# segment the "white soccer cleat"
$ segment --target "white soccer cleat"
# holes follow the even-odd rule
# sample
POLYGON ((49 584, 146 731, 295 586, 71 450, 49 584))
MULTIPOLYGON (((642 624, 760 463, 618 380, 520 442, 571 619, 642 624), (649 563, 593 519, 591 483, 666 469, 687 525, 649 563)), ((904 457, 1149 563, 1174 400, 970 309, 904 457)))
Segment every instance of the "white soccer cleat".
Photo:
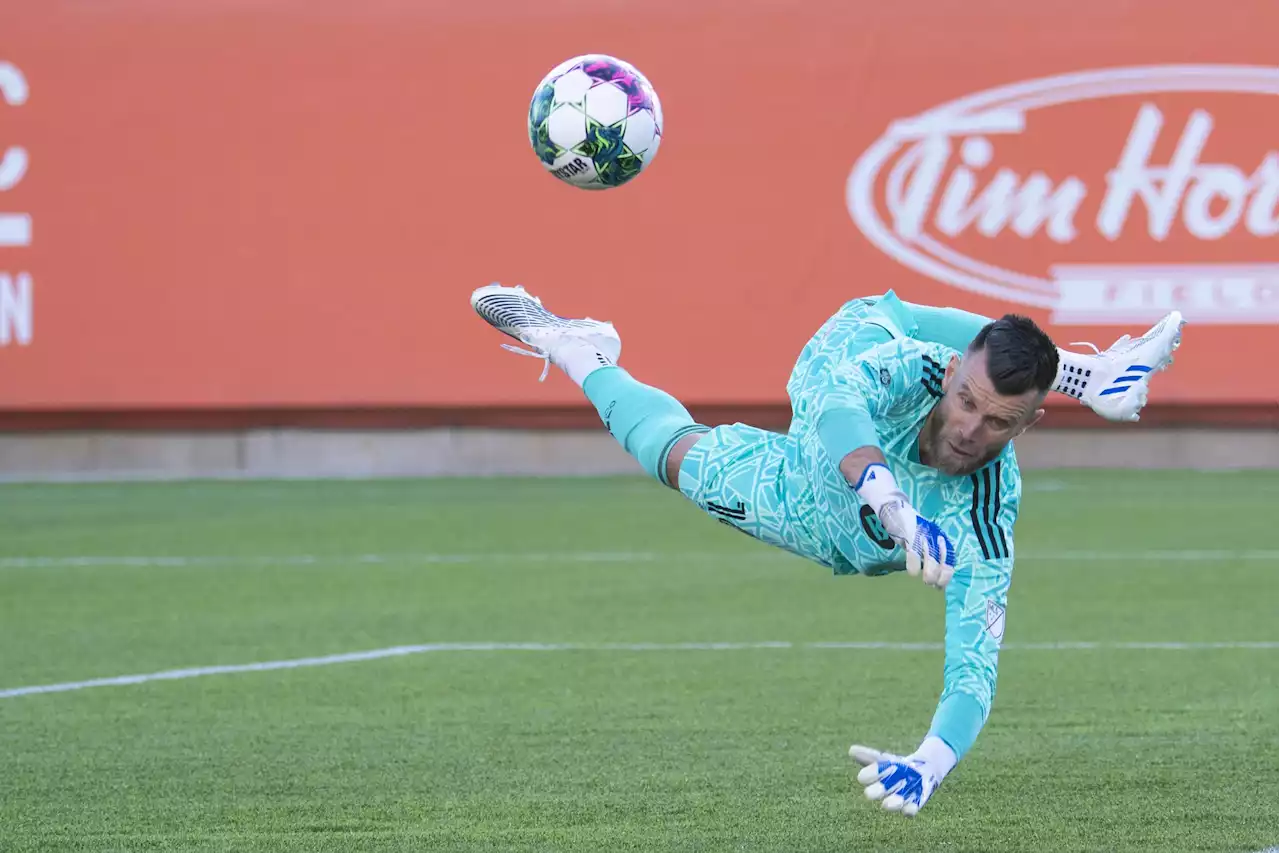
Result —
POLYGON ((530 294, 521 286, 509 287, 494 283, 477 289, 471 295, 471 305, 478 315, 496 329, 528 346, 529 350, 503 343, 502 347, 518 354, 540 358, 547 362, 538 381, 544 381, 551 364, 557 363, 557 353, 568 347, 587 346, 597 351, 604 360, 601 364, 617 364, 621 349, 620 337, 611 323, 594 320, 590 318, 574 319, 560 317, 546 310, 539 299, 530 294))
POLYGON ((1088 342, 1071 344, 1093 347, 1095 354, 1089 355, 1060 351, 1059 373, 1052 389, 1076 398, 1106 420, 1135 422, 1139 420, 1139 413, 1147 402, 1150 379, 1173 362, 1173 354, 1181 342, 1181 332, 1185 322, 1180 312, 1172 311, 1140 338, 1132 339, 1126 334, 1104 352, 1088 342))

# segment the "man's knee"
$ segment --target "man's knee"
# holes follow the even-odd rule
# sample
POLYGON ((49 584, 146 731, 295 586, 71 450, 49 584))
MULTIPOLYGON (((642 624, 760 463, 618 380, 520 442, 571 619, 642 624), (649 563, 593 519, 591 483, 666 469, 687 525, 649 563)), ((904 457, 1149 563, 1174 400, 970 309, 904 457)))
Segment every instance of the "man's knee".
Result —
POLYGON ((678 438, 667 454, 665 466, 666 485, 676 490, 680 490, 679 479, 679 473, 686 456, 696 443, 707 434, 708 430, 704 428, 697 431, 692 431, 678 438))
POLYGON ((617 435, 625 450, 640 463, 645 472, 665 485, 678 489, 678 479, 673 480, 669 475, 671 458, 674 454, 675 448, 691 438, 695 440, 708 431, 706 427, 678 417, 667 417, 660 414, 655 414, 636 423, 622 435, 617 435))
POLYGON ((630 455, 638 461, 645 472, 666 485, 675 485, 668 482, 666 461, 673 447, 689 433, 705 432, 707 428, 696 423, 682 404, 667 392, 637 381, 621 368, 609 366, 590 374, 583 387, 608 430, 630 455))

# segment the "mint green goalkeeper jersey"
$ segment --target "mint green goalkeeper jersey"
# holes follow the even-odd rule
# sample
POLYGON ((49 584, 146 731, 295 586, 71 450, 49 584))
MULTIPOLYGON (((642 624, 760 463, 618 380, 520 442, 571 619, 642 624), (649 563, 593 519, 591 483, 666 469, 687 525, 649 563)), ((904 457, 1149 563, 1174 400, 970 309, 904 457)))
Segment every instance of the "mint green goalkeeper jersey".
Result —
MULTIPOLYGON (((1021 496, 1021 479, 1012 444, 977 473, 950 477, 919 462, 918 440, 924 421, 940 397, 943 371, 956 351, 911 337, 915 329, 908 308, 890 294, 852 301, 827 321, 802 352, 788 385, 794 417, 787 435, 738 424, 717 427, 691 450, 681 467, 680 489, 716 519, 830 568, 837 574, 883 575, 905 570, 905 552, 886 534, 874 512, 862 503, 837 467, 844 453, 865 445, 879 446, 892 473, 916 509, 946 531, 957 548, 956 572, 945 590, 945 640, 943 688, 930 732, 942 738, 960 758, 970 749, 990 712, 996 689, 997 665, 1014 557, 1013 529, 1021 496)), ((930 638, 901 634, 905 623, 891 621, 894 641, 921 642, 930 638)), ((940 594, 921 584, 920 595, 940 594)))
POLYGON ((1021 478, 1012 445, 981 470, 969 476, 950 477, 920 463, 917 441, 925 419, 941 394, 941 372, 954 353, 936 344, 900 339, 873 348, 831 371, 817 401, 818 412, 812 428, 801 428, 801 442, 815 478, 814 503, 841 560, 834 568, 872 575, 905 568, 905 553, 887 536, 874 513, 857 499, 824 445, 823 435, 831 430, 846 431, 853 446, 879 445, 893 474, 915 508, 942 528, 957 547, 956 571, 946 590, 946 616, 944 689, 932 730, 962 756, 977 736, 988 715, 995 695, 998 653, 1005 626, 1006 600, 1013 569, 1013 528, 1021 497, 1021 478), (855 511, 860 521, 855 527, 840 520, 855 511))

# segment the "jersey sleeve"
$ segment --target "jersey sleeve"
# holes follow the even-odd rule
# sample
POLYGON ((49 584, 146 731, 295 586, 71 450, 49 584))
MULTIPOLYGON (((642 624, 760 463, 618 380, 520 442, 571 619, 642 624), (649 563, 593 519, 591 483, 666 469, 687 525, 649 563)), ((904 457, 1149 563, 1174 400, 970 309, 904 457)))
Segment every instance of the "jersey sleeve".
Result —
POLYGON ((929 732, 947 743, 959 759, 971 748, 988 718, 996 691, 999 650, 1004 636, 1008 592, 1014 563, 1013 529, 1021 497, 1021 482, 1015 461, 1004 457, 970 477, 972 492, 968 505, 955 512, 948 527, 955 529, 960 539, 958 564, 946 592, 946 620, 943 689, 929 732))
POLYGON ((944 367, 940 349, 905 337, 872 347, 846 363, 833 366, 819 394, 820 401, 815 423, 819 440, 831 462, 836 465, 851 452, 865 446, 881 446, 876 425, 899 412, 918 407, 928 399, 942 397, 941 384, 944 367))

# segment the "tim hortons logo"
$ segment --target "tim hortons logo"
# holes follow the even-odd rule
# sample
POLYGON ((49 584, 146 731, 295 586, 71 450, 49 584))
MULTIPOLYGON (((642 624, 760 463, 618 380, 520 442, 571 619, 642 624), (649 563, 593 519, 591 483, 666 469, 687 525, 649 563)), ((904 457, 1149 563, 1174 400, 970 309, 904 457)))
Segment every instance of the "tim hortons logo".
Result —
POLYGON ((1047 309, 1056 323, 1117 324, 1151 320, 1176 307, 1193 323, 1277 324, 1280 269, 1277 265, 1277 67, 1223 65, 1162 65, 1103 69, 1021 82, 967 96, 894 123, 858 159, 847 182, 846 201, 855 224, 874 245, 908 267, 944 283, 989 296, 1047 309))

